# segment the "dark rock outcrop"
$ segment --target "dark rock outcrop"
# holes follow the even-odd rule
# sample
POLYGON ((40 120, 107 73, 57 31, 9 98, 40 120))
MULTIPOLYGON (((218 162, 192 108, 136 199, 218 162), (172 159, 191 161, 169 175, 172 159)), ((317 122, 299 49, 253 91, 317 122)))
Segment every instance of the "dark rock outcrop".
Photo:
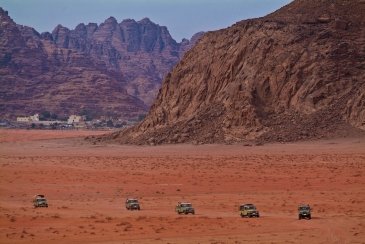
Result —
POLYGON ((157 98, 148 115, 139 125, 103 138, 121 143, 152 144, 189 142, 196 143, 232 143, 246 141, 266 142, 271 141, 292 141, 332 137, 360 133, 365 129, 365 14, 365 5, 359 1, 337 0, 296 0, 279 10, 265 17, 242 21, 226 29, 208 33, 185 56, 165 79, 157 98))

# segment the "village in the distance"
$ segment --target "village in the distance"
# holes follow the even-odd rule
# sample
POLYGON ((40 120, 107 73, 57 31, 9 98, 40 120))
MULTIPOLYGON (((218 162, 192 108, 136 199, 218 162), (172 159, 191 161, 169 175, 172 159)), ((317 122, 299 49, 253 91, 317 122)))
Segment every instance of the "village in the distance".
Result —
POLYGON ((93 129, 91 130, 105 129, 122 128, 129 127, 135 124, 143 119, 145 117, 142 114, 137 117, 133 119, 116 118, 104 116, 97 118, 90 118, 86 115, 76 115, 74 114, 64 118, 59 119, 53 114, 49 112, 44 112, 28 116, 20 116, 16 117, 16 120, 3 119, 2 121, 0 118, 0 127, 5 128, 11 128, 34 129, 62 129, 60 130, 69 129, 93 129))

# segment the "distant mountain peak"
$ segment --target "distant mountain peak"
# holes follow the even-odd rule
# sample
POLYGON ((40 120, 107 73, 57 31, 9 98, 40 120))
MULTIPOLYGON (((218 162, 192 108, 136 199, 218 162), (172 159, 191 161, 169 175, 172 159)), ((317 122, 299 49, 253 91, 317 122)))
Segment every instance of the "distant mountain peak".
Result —
POLYGON ((62 29, 63 30, 68 30, 69 32, 69 29, 68 28, 63 26, 64 25, 58 24, 54 29, 53 31, 58 31, 62 29))
POLYGON ((114 25, 115 23, 115 25, 119 23, 117 22, 116 18, 111 16, 112 17, 107 18, 104 22, 105 23, 110 23, 114 25))
POLYGON ((8 15, 8 12, 6 11, 1 7, 0 8, 0 14, 8 15))
POLYGON ((83 23, 78 24, 75 28, 75 30, 81 29, 85 29, 86 27, 87 26, 83 23))
POLYGON ((128 18, 128 19, 121 20, 123 21, 119 24, 128 23, 137 23, 136 20, 128 18))
POLYGON ((8 11, 7 11, 0 7, 0 21, 13 21, 10 17, 8 11))
POLYGON ((148 17, 146 17, 144 18, 139 21, 138 22, 138 23, 147 24, 155 24, 155 23, 151 21, 148 17))
POLYGON ((0 97, 0 116, 11 117, 36 113, 46 110, 60 115, 70 113, 77 114, 83 112, 91 113, 95 116, 110 116, 131 118, 147 112, 148 108, 153 101, 159 89, 163 78, 179 60, 188 47, 185 43, 177 43, 170 35, 166 27, 162 27, 154 23, 147 18, 137 22, 131 19, 125 20, 118 24, 114 17, 110 17, 99 25, 95 23, 84 24, 80 23, 73 29, 69 29, 60 24, 55 27, 52 33, 46 32, 39 34, 33 28, 17 25, 2 8, 0 14, 0 50, 6 50, 0 57, 0 86, 4 95, 0 97))

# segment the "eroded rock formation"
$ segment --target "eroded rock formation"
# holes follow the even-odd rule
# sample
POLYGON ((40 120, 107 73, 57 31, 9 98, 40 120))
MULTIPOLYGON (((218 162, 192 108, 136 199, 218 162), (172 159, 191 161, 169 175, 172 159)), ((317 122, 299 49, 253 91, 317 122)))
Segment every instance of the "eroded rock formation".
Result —
POLYGON ((196 143, 230 143, 246 141, 266 142, 271 141, 290 141, 347 135, 353 133, 360 133, 365 127, 365 14, 365 2, 358 0, 297 0, 265 17, 241 21, 226 29, 208 33, 185 56, 165 79, 157 98, 145 120, 136 127, 99 139, 117 141, 121 143, 150 144, 191 142, 196 143))
POLYGON ((83 111, 96 116, 134 117, 147 112, 159 89, 163 78, 194 43, 196 38, 178 43, 171 37, 166 27, 159 26, 146 18, 139 21, 128 19, 119 23, 112 16, 99 25, 93 23, 79 24, 73 31, 59 24, 51 33, 39 33, 30 27, 18 25, 11 19, 6 11, 0 8, 0 117, 13 118, 20 115, 26 115, 46 110, 60 115, 79 114, 83 111))

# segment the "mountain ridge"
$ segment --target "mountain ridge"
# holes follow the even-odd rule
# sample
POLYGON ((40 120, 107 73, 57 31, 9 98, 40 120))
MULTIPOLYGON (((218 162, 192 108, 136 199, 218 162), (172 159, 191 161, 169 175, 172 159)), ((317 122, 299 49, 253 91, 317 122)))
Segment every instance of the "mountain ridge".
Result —
POLYGON ((364 16, 365 4, 361 1, 333 0, 297 0, 264 17, 241 21, 226 29, 206 33, 196 46, 190 51, 185 56, 166 77, 156 100, 145 120, 136 126, 98 139, 99 140, 136 144, 193 143, 237 143, 250 141, 263 142, 280 142, 304 140, 361 134, 365 128, 365 79, 363 70, 365 62, 364 16))
POLYGON ((94 23, 85 24, 81 23, 71 30, 59 24, 52 32, 38 33, 34 28, 15 24, 6 11, 0 8, 0 25, 1 29, 0 46, 0 83, 2 87, 0 95, 0 116, 13 119, 17 116, 31 114, 45 110, 63 116, 72 113, 78 114, 82 111, 90 113, 98 117, 103 116, 134 118, 147 112, 148 108, 155 97, 164 76, 178 61, 181 57, 194 43, 190 42, 178 43, 173 40, 166 27, 157 25, 147 18, 137 21, 129 19, 119 22, 112 16, 99 25, 94 23))

